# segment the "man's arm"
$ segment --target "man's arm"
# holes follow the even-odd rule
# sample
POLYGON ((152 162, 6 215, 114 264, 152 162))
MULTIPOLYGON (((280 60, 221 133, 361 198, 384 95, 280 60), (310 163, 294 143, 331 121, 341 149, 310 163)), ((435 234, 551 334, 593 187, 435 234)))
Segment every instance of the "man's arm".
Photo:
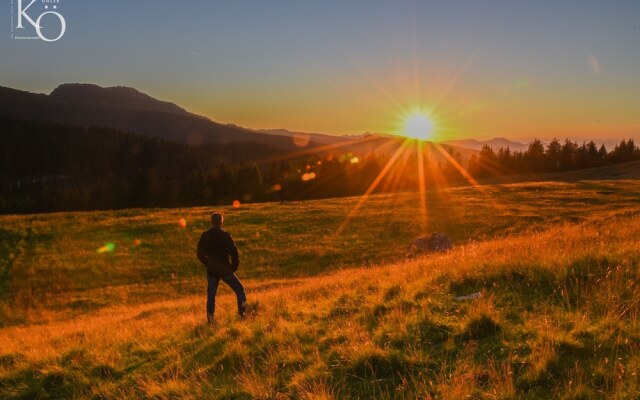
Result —
POLYGON ((208 253, 206 247, 207 243, 206 236, 206 232, 204 232, 201 236, 197 246, 197 256, 201 263, 205 266, 207 265, 208 253))
POLYGON ((227 249, 229 254, 231 258, 231 264, 234 269, 237 269, 239 266, 239 255, 238 250, 235 244, 231 235, 227 233, 227 249))

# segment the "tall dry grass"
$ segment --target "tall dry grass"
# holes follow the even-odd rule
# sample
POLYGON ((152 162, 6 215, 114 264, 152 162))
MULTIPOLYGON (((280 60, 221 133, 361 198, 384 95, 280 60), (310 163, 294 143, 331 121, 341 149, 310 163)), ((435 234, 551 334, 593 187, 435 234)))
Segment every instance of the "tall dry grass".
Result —
POLYGON ((246 320, 238 320, 233 313, 234 301, 229 290, 223 287, 218 304, 217 323, 213 328, 204 325, 204 295, 188 295, 175 299, 144 304, 113 306, 65 320, 0 329, 0 392, 5 398, 34 396, 147 398, 466 398, 631 398, 639 396, 640 358, 638 312, 638 266, 640 259, 640 214, 629 214, 600 221, 552 226, 545 230, 459 246, 449 253, 394 264, 355 269, 291 281, 248 281, 250 301, 258 311, 246 320), (481 299, 455 302, 455 296, 481 292, 481 299))

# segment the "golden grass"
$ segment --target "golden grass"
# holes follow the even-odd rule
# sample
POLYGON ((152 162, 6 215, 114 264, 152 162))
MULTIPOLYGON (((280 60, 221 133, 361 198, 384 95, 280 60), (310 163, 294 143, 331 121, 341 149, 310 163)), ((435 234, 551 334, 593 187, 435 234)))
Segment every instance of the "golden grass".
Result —
MULTIPOLYGON (((524 184, 490 187, 486 192, 500 199, 508 211, 490 218, 481 197, 464 188, 447 190, 453 218, 461 218, 452 229, 461 232, 471 225, 464 218, 477 209, 472 232, 484 232, 484 240, 461 240, 450 253, 389 262, 380 254, 380 264, 355 269, 348 254, 336 259, 349 267, 312 276, 266 279, 259 274, 243 280, 256 314, 243 321, 235 316, 235 297, 223 284, 217 300, 216 326, 205 326, 205 278, 194 275, 153 275, 147 280, 144 265, 158 258, 156 245, 140 250, 132 247, 102 258, 93 250, 79 251, 87 242, 49 224, 58 223, 75 232, 90 232, 93 237, 132 234, 125 226, 140 230, 150 221, 154 235, 171 232, 164 240, 175 240, 177 245, 159 252, 175 262, 181 249, 191 249, 197 231, 179 230, 168 222, 186 213, 194 219, 206 217, 207 209, 139 211, 11 217, 1 217, 11 230, 28 222, 31 229, 49 240, 33 247, 23 235, 14 268, 27 266, 27 260, 58 260, 59 265, 48 272, 66 271, 56 285, 102 274, 82 264, 95 259, 118 270, 114 286, 76 281, 67 291, 54 287, 48 293, 40 286, 21 285, 20 297, 43 297, 29 308, 24 322, 0 327, 0 396, 8 398, 301 398, 308 399, 359 398, 590 398, 632 398, 640 396, 640 300, 640 205, 630 200, 640 189, 637 181, 566 184, 524 184), (525 222, 515 230, 490 237, 494 228, 517 220, 522 214, 525 222), (481 292, 481 299, 455 302, 455 296, 481 292), (611 202, 601 201, 603 191, 613 191, 611 202), (61 248, 72 251, 71 255, 57 251, 61 248)), ((316 255, 328 251, 326 243, 309 244, 305 238, 320 231, 305 232, 309 214, 334 212, 336 218, 348 199, 290 205, 288 211, 268 211, 274 226, 257 221, 268 206, 259 205, 235 215, 241 236, 258 229, 270 239, 251 245, 268 249, 283 246, 269 230, 289 230, 297 241, 289 248, 310 253, 309 263, 317 262, 316 255)), ((348 241, 338 253, 354 253, 379 246, 387 237, 373 216, 394 202, 400 204, 396 223, 410 217, 413 193, 396 197, 372 196, 372 208, 356 224, 366 242, 348 241)), ((37 265, 15 277, 44 279, 37 265)), ((398 244, 403 236, 396 232, 391 241, 398 244)), ((245 272, 260 270, 255 264, 245 272)))
MULTIPOLYGON (((248 281, 250 301, 258 304, 258 313, 245 321, 236 321, 231 291, 221 290, 217 327, 204 327, 204 296, 191 296, 146 304, 112 306, 68 320, 55 320, 41 324, 0 329, 1 354, 20 354, 26 358, 17 365, 47 374, 60 368, 72 369, 84 365, 105 365, 122 372, 132 353, 147 355, 147 371, 128 383, 119 381, 128 390, 102 383, 89 392, 126 393, 156 398, 213 395, 203 381, 219 379, 227 394, 240 391, 254 398, 278 398, 283 395, 304 398, 332 398, 350 393, 369 393, 376 396, 402 397, 375 377, 395 381, 394 367, 409 389, 440 398, 460 398, 481 393, 493 398, 513 398, 517 394, 512 363, 524 364, 519 380, 537 383, 549 377, 565 376, 563 384, 553 383, 571 395, 593 390, 579 363, 564 375, 550 368, 567 350, 580 352, 580 339, 593 330, 605 340, 628 340, 626 345, 615 344, 612 348, 634 348, 620 363, 625 371, 618 379, 627 380, 630 373, 639 373, 638 344, 628 344, 638 333, 638 303, 636 294, 622 298, 619 288, 637 286, 637 264, 639 256, 640 218, 636 216, 600 224, 567 224, 540 232, 460 246, 447 255, 437 255, 395 264, 348 270, 294 281, 290 286, 282 281, 248 281), (519 311, 519 307, 510 308, 506 295, 519 295, 495 285, 509 285, 509 275, 531 273, 531 269, 552 276, 553 292, 523 314, 521 323, 510 321, 508 314, 519 311), (452 331, 447 335, 457 343, 441 346, 432 355, 426 348, 434 344, 416 342, 416 324, 438 319, 452 331), (487 355, 485 364, 477 362, 478 342, 510 335, 518 337, 520 330, 534 335, 528 344, 498 340, 503 352, 487 355), (611 260, 605 271, 592 270, 595 281, 574 282, 569 274, 579 260, 603 258, 611 260), (469 302, 453 302, 456 289, 482 286, 483 298, 469 302), (474 332, 468 326, 487 318, 501 329, 497 332, 474 332), (416 365, 431 365, 423 382, 416 365), (442 365, 429 364, 430 358, 444 357, 442 365), (518 348, 529 346, 530 354, 516 354, 518 348), (596 325, 613 323, 607 331, 596 325), (252 291, 263 285, 268 289, 252 291)), ((1 379, 8 379, 16 370, 2 369, 1 379)), ((536 282, 537 276, 531 276, 528 282, 536 282)))

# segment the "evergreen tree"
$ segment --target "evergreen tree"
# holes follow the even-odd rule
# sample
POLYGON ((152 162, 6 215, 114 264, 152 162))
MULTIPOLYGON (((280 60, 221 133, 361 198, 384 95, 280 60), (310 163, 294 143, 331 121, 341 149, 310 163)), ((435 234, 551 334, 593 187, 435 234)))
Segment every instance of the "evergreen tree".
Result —
POLYGON ((561 154, 562 146, 558 140, 555 138, 547 145, 546 158, 547 165, 545 170, 553 172, 555 171, 559 171, 561 166, 561 154))
POLYGON ((540 172, 544 171, 545 163, 545 151, 544 146, 540 140, 535 139, 529 144, 528 148, 524 154, 525 161, 527 166, 526 172, 540 172))

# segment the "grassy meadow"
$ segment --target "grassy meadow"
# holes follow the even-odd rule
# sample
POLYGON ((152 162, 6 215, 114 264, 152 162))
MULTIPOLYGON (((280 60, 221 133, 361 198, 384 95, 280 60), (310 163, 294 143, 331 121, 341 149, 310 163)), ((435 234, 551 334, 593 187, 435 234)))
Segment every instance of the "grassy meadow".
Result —
POLYGON ((631 179, 509 183, 426 191, 427 215, 422 215, 419 193, 372 196, 352 213, 360 198, 246 205, 224 208, 226 227, 232 233, 241 252, 240 277, 256 312, 246 320, 236 319, 233 292, 221 284, 215 327, 205 326, 205 275, 194 254, 199 235, 208 225, 209 208, 151 209, 0 217, 0 398, 208 398, 321 399, 344 398, 532 398, 636 398, 640 396, 640 275, 640 181, 631 179), (406 246, 413 238, 432 231, 451 235, 455 248, 449 253, 408 259, 406 246), (479 299, 456 301, 456 296, 482 292, 479 299))

